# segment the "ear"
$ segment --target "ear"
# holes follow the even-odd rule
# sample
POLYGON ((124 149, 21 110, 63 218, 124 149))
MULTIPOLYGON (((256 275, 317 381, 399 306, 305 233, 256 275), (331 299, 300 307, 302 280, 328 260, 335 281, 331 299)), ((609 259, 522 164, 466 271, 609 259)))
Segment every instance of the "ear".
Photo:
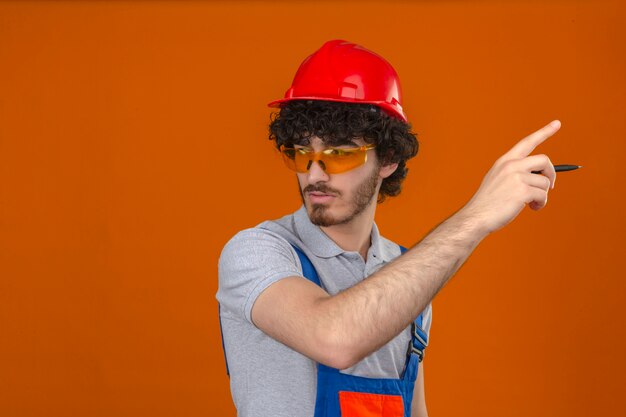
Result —
POLYGON ((398 163, 391 163, 393 164, 384 165, 379 168, 379 176, 384 179, 388 177, 394 173, 398 166, 398 163))

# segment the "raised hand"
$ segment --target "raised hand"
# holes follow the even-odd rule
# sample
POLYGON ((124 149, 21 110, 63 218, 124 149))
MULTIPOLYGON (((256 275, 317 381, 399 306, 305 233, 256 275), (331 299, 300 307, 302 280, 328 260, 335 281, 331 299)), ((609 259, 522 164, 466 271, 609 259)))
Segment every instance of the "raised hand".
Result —
POLYGON ((549 189, 554 187, 556 175, 553 165, 547 155, 543 154, 528 156, 536 147, 559 130, 561 125, 559 120, 554 121, 526 137, 519 142, 497 160, 485 176, 478 190, 470 200, 461 210, 476 221, 486 233, 491 233, 503 227, 509 223, 519 214, 526 204, 533 210, 539 210, 546 205, 549 189), (542 175, 533 174, 532 171, 541 171, 542 175))

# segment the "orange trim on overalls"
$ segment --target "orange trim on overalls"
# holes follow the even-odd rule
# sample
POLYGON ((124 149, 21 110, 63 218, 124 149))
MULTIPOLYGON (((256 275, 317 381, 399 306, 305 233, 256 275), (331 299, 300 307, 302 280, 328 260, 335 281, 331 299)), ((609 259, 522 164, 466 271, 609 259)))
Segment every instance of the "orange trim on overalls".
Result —
POLYGON ((404 417, 404 403, 401 395, 393 395, 369 393, 344 391, 339 391, 339 398, 341 417, 404 417))

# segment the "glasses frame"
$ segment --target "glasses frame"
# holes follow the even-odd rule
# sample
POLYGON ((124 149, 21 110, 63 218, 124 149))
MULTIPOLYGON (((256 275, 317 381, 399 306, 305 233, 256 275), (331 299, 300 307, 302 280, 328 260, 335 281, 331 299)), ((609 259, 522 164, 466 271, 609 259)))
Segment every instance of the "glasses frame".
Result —
POLYGON ((326 148, 320 151, 315 151, 305 148, 286 147, 285 145, 280 145, 279 152, 283 155, 283 160, 289 169, 299 173, 305 173, 309 171, 313 162, 318 162, 324 171, 329 174, 336 174, 349 171, 365 164, 367 160, 367 151, 375 148, 376 144, 368 144, 358 147, 340 148, 332 147, 326 148), (357 165, 346 169, 338 171, 335 169, 328 170, 324 161, 325 157, 332 160, 332 152, 337 152, 337 151, 345 153, 364 153, 363 161, 357 165), (300 152, 300 155, 306 156, 309 162, 307 165, 307 169, 303 171, 297 169, 295 158, 296 152, 300 152), (287 155, 286 151, 294 151, 294 158, 292 158, 287 155))

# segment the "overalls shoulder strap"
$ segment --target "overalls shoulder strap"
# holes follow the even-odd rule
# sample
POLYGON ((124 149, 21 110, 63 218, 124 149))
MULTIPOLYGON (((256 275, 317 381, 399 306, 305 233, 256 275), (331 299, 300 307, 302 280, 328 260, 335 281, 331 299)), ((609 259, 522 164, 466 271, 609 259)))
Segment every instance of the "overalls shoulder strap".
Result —
POLYGON ((298 256, 300 260, 304 277, 321 287, 322 286, 317 273, 314 267, 309 259, 299 247, 292 245, 298 256))

